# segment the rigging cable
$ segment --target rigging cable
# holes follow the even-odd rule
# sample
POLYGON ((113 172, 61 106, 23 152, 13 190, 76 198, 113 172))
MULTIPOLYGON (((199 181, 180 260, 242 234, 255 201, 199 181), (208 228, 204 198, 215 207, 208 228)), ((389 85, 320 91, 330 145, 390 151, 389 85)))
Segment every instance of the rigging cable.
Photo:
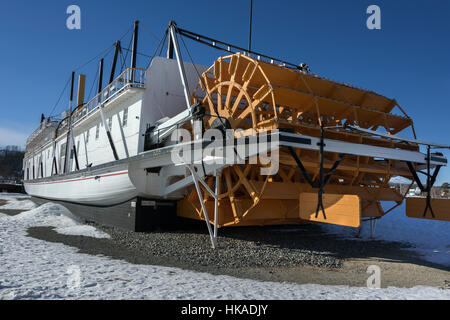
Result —
MULTIPOLYGON (((206 84, 200 74, 186 45, 182 36, 180 36, 181 40, 186 51, 196 72, 199 79, 203 84, 205 88, 205 91, 207 95, 211 102, 213 102, 213 100, 206 88, 207 88, 206 84)), ((222 118, 219 114, 217 107, 214 103, 212 103, 214 112, 216 113, 217 119, 221 122, 223 129, 224 139, 227 139, 226 130, 227 127, 222 118)), ((238 153, 236 148, 233 142, 233 148, 234 152, 238 158, 241 158, 238 153)), ((204 165, 203 156, 202 158, 202 164, 203 172, 206 173, 204 165)))
POLYGON ((140 25, 145 28, 143 29, 145 30, 158 42, 161 40, 148 28, 143 24, 140 25))
POLYGON ((113 44, 109 46, 104 50, 102 51, 97 55, 91 59, 89 60, 85 63, 74 69, 75 72, 79 70, 93 61, 99 57, 106 57, 114 47, 115 44, 113 44))
MULTIPOLYGON (((201 81, 205 88, 207 88, 206 84, 200 74, 189 52, 182 36, 180 36, 180 38, 188 55, 200 81, 201 81)), ((217 107, 213 102, 213 106, 214 112, 215 112, 217 117, 223 126, 225 128, 226 128, 225 124, 223 121, 222 116, 221 118, 218 112, 217 107)), ((207 90, 205 90, 206 93, 211 101, 213 101, 212 97, 211 96, 207 90)))
MULTIPOLYGON (((74 72, 79 70, 81 69, 96 59, 101 56, 106 57, 111 51, 113 47, 113 45, 111 45, 106 48, 94 57, 90 59, 86 62, 77 67, 73 70, 74 72)), ((70 81, 71 77, 69 77, 56 103, 52 109, 49 116, 50 117, 54 115, 54 112, 62 97, 70 81)), ((128 30, 127 32, 124 36, 129 32, 128 30)))
POLYGON ((55 109, 59 103, 71 79, 71 76, 70 76, 67 81, 58 99, 50 113, 49 117, 52 117, 53 115, 53 111, 54 113, 55 109))
MULTIPOLYGON (((110 52, 115 45, 115 43, 114 43, 103 50, 98 54, 96 56, 89 60, 85 63, 74 69, 73 71, 77 71, 79 70, 94 60, 101 56, 101 57, 105 58, 110 52)), ((129 33, 132 28, 132 25, 127 31, 119 40, 120 41, 129 33)))
MULTIPOLYGON (((206 91, 207 86, 200 74, 185 43, 182 35, 180 33, 180 37, 182 42, 194 68, 197 74, 197 75, 205 88, 205 91, 209 99, 213 102, 213 100, 211 96, 207 90, 206 91)), ((225 139, 227 138, 226 133, 226 125, 223 120, 222 118, 219 114, 217 107, 214 103, 212 103, 214 112, 215 112, 217 117, 221 123, 225 134, 225 139)), ((235 146, 233 146, 234 151, 237 157, 241 158, 239 155, 235 146)), ((202 160, 202 166, 203 164, 203 158, 202 160)))
POLYGON ((98 75, 97 71, 95 74, 95 77, 92 83, 91 89, 90 89, 88 97, 88 101, 92 100, 91 99, 91 95, 92 91, 97 79, 98 75))
POLYGON ((156 55, 161 45, 161 50, 159 54, 160 57, 162 50, 164 46, 163 43, 164 45, 168 32, 167 28, 166 30, 163 37, 161 39, 159 43, 150 60, 148 64, 146 69, 148 69, 153 59, 156 55))
POLYGON ((127 49, 126 49, 122 47, 120 48, 127 51, 125 56, 122 62, 121 69, 120 68, 120 73, 124 72, 123 71, 124 65, 125 67, 127 56, 128 58, 128 53, 130 50, 131 44, 133 39, 131 36, 129 44, 127 49))
MULTIPOLYGON (((135 52, 139 55, 144 56, 148 58, 151 58, 151 56, 143 53, 137 52, 135 52)), ((133 50, 125 49, 124 50, 132 52, 131 51, 133 50)))
POLYGON ((159 54, 160 57, 165 46, 165 41, 168 35, 169 30, 167 28, 165 34, 165 35, 163 40, 161 48, 159 54))

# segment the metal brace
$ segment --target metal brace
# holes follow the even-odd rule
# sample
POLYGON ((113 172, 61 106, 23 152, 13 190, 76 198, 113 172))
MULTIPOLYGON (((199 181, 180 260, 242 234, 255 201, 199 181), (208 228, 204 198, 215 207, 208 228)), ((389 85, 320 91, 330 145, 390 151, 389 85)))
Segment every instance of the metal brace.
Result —
POLYGON ((319 188, 318 195, 318 203, 316 209, 316 213, 315 217, 317 218, 320 210, 321 210, 325 220, 326 218, 325 210, 323 204, 323 200, 324 188, 327 183, 343 159, 346 154, 339 154, 339 158, 335 162, 329 171, 324 176, 324 149, 325 145, 324 140, 324 127, 322 123, 321 128, 321 132, 320 141, 318 145, 320 148, 320 159, 319 182, 317 183, 313 182, 312 179, 308 173, 292 147, 288 147, 292 157, 293 157, 301 171, 304 177, 311 186, 313 188, 319 188))
POLYGON ((433 218, 435 217, 431 204, 431 190, 436 180, 438 174, 442 165, 437 165, 432 175, 431 172, 431 167, 430 163, 431 159, 430 145, 427 145, 427 158, 426 156, 427 173, 419 172, 427 176, 427 183, 425 187, 422 184, 412 163, 408 161, 407 164, 410 171, 413 176, 414 180, 417 184, 419 188, 422 192, 426 192, 427 195, 426 200, 426 205, 423 216, 424 218, 429 209, 433 218))
POLYGON ((205 220, 213 249, 217 248, 217 240, 218 218, 218 201, 220 189, 219 188, 219 177, 221 173, 221 170, 215 169, 214 172, 215 180, 216 184, 215 191, 212 191, 210 187, 206 183, 197 173, 193 165, 185 162, 182 159, 178 154, 174 153, 178 158, 179 161, 190 171, 192 180, 193 180, 205 218, 205 220), (214 199, 214 228, 212 231, 210 224, 209 216, 204 203, 201 189, 199 183, 202 184, 205 189, 214 199))

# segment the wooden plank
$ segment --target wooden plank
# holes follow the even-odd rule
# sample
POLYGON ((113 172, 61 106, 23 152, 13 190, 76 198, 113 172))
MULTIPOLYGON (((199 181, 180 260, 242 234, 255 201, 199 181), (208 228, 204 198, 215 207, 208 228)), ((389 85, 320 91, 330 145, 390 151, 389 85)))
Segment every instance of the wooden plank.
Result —
MULTIPOLYGON (((379 188, 327 184, 324 188, 326 194, 353 195, 357 195, 362 200, 377 201, 403 201, 403 196, 393 189, 386 187, 377 187, 379 188)), ((282 182, 270 182, 264 187, 264 192, 260 195, 261 199, 298 199, 300 193, 316 193, 318 189, 317 188, 313 188, 308 184, 304 183, 282 182)), ((258 190, 262 190, 264 182, 262 181, 251 180, 252 185, 258 190)))
POLYGON ((316 218, 315 216, 318 199, 317 193, 301 193, 299 201, 300 214, 300 218, 309 221, 334 224, 352 227, 360 227, 361 213, 360 200, 358 196, 354 195, 324 194, 323 197, 323 202, 325 210, 326 220, 323 216, 321 210, 316 218))
POLYGON ((432 217, 430 209, 426 214, 425 217, 423 215, 425 210, 426 204, 426 198, 422 197, 406 197, 406 215, 409 217, 435 220, 450 221, 450 199, 431 199, 431 205, 435 218, 432 217))

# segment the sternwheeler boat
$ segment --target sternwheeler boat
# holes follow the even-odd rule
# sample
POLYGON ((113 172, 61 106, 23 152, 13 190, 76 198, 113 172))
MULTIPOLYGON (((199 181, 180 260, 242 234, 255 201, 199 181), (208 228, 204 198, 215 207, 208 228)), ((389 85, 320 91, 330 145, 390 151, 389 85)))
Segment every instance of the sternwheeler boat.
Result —
POLYGON ((395 100, 370 91, 330 80, 312 73, 306 64, 295 64, 245 49, 180 28, 173 21, 169 25, 160 46, 167 44, 167 55, 153 57, 148 68, 137 68, 136 63, 139 23, 135 21, 129 68, 115 76, 117 58, 123 48, 117 41, 109 82, 103 85, 103 58, 99 66, 97 95, 89 101, 84 101, 85 75, 78 75, 78 91, 74 94, 76 74, 71 75, 70 105, 59 119, 42 117, 39 127, 28 137, 24 162, 24 189, 37 202, 58 201, 83 218, 139 231, 163 222, 176 223, 180 217, 206 221, 212 244, 216 244, 218 228, 229 226, 287 224, 317 222, 359 227, 362 221, 376 221, 402 203, 407 196, 389 185, 391 178, 399 176, 417 184, 426 197, 406 198, 406 215, 418 218, 450 220, 448 199, 431 199, 430 191, 442 166, 447 165, 447 158, 435 151, 449 146, 417 140, 412 120, 395 100), (195 65, 183 38, 226 52, 209 66, 195 65), (387 210, 380 205, 382 201, 394 202, 393 207, 387 210), (180 44, 184 44, 188 59, 182 60, 180 44), (426 182, 421 182, 418 173, 426 175, 426 182))

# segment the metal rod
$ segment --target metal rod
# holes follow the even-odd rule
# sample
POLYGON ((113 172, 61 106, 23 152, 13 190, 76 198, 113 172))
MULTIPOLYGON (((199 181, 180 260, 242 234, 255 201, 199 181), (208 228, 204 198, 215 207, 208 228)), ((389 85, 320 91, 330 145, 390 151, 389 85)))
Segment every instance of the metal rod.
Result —
POLYGON ((74 138, 73 134, 71 135, 72 139, 72 147, 74 159, 75 160, 76 170, 79 170, 80 169, 78 160, 78 156, 76 147, 74 138))
POLYGON ((253 4, 253 0, 250 0, 250 13, 249 30, 249 40, 248 51, 251 52, 251 48, 252 32, 252 12, 253 4))
MULTIPOLYGON (((103 57, 100 61, 99 65, 98 76, 98 84, 97 93, 100 94, 101 90, 102 92, 103 73, 103 65, 104 61, 103 57)), ((99 100, 101 100, 101 97, 99 96, 99 100)))
MULTIPOLYGON (((426 205, 425 210, 423 216, 425 217, 429 207, 431 214, 434 219, 434 214, 433 210, 431 206, 431 190, 432 186, 431 181, 431 171, 430 164, 431 158, 430 147, 428 144, 427 149, 427 184, 426 189, 427 194, 426 199, 426 205)), ((436 167, 435 171, 439 169, 441 167, 436 167)))
POLYGON ((220 190, 219 187, 219 174, 216 169, 215 172, 215 196, 216 194, 215 201, 214 220, 214 237, 216 240, 216 244, 217 242, 217 238, 218 220, 218 198, 220 190))
POLYGON ((324 145, 325 147, 324 138, 324 126, 322 120, 320 126, 321 130, 320 143, 319 142, 320 152, 320 159, 319 180, 318 202, 316 210, 316 214, 315 217, 317 218, 320 210, 321 208, 324 219, 326 219, 326 216, 323 204, 324 182, 324 145))
POLYGON ((52 157, 53 159, 52 163, 51 176, 55 170, 55 174, 58 174, 56 159, 56 134, 55 132, 55 137, 53 139, 52 157))
MULTIPOLYGON (((343 128, 346 128, 357 131, 374 135, 382 137, 389 139, 412 143, 417 144, 429 146, 431 146, 435 148, 450 149, 450 145, 446 145, 428 142, 419 140, 406 138, 395 135, 388 134, 384 134, 384 133, 372 130, 359 127, 358 126, 344 125, 343 128)), ((332 128, 328 128, 326 129, 330 129, 332 128)))
POLYGON ((298 64, 296 64, 276 58, 272 57, 234 45, 218 40, 189 31, 181 28, 177 27, 177 32, 182 36, 184 36, 190 39, 206 45, 214 48, 220 50, 231 53, 242 52, 247 52, 254 55, 266 60, 271 61, 272 64, 275 63, 291 67, 291 68, 296 69, 298 68, 298 64))
POLYGON ((318 186, 312 180, 307 171, 303 165, 301 161, 298 157, 293 148, 294 147, 288 146, 288 148, 290 152, 292 157, 293 157, 301 171, 304 177, 311 186, 312 188, 316 188, 318 186))
POLYGON ((216 247, 216 243, 213 232, 211 229, 209 218, 206 209, 205 205, 204 205, 202 193, 196 176, 195 174, 195 170, 188 166, 188 167, 191 172, 195 186, 200 202, 202 209, 204 213, 205 219, 210 237, 212 245, 212 246, 215 250, 216 247))
POLYGON ((113 154, 115 160, 119 160, 117 153, 111 134, 110 129, 106 121, 106 119, 103 110, 102 98, 100 92, 101 94, 102 87, 103 67, 103 63, 104 59, 103 58, 100 60, 99 69, 98 90, 98 96, 97 100, 103 125, 106 131, 109 143, 112 150, 113 154))
POLYGON ((182 83, 184 91, 186 106, 189 110, 191 110, 190 105, 190 95, 186 77, 184 66, 179 48, 178 40, 176 35, 177 31, 176 23, 172 20, 169 25, 170 32, 170 36, 173 42, 174 47, 178 66, 182 83))
MULTIPOLYGON (((194 183, 199 199, 202 209, 204 213, 205 219, 210 237, 211 242, 214 249, 216 248, 216 239, 212 230, 210 224, 209 218, 204 204, 203 197, 198 181, 203 181, 198 176, 195 171, 195 168, 191 165, 184 163, 183 159, 176 153, 173 155, 177 156, 179 161, 184 164, 185 167, 190 171, 192 180, 194 183)), ((214 193, 213 196, 216 200, 217 197, 214 193)), ((207 189, 209 193, 210 191, 209 186, 207 189)))

